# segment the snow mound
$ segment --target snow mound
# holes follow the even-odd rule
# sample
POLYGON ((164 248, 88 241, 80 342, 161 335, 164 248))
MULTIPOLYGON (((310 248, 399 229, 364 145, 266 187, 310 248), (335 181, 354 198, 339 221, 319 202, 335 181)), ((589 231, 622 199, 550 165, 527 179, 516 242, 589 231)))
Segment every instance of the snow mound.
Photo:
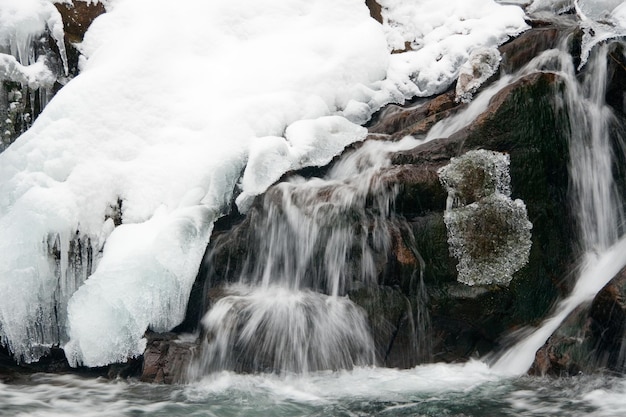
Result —
POLYGON ((418 96, 428 96, 445 91, 457 78, 461 67, 467 62, 472 51, 477 48, 494 48, 529 28, 524 19, 525 15, 520 7, 512 5, 500 5, 491 0, 458 0, 442 2, 437 0, 379 0, 385 24, 385 31, 389 45, 396 50, 404 50, 408 52, 392 55, 391 61, 390 76, 397 75, 394 79, 397 83, 406 85, 418 96))

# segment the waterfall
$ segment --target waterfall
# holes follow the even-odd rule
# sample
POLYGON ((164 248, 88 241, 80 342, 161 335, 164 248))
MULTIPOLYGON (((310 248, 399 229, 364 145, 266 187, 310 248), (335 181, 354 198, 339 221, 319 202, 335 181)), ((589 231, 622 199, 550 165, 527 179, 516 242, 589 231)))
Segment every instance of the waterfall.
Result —
POLYGON ((615 120, 611 108, 605 103, 607 72, 607 58, 611 45, 603 44, 595 48, 586 66, 584 77, 579 81, 572 62, 565 59, 559 73, 565 84, 565 92, 559 105, 567 112, 569 121, 570 155, 569 167, 571 182, 570 193, 579 231, 579 242, 582 261, 575 286, 571 294, 557 305, 554 315, 533 332, 526 329, 520 332, 523 339, 497 359, 492 368, 507 374, 520 374, 526 372, 532 364, 536 352, 572 311, 584 302, 592 300, 595 295, 626 263, 626 240, 624 236, 624 214, 620 196, 613 175, 614 163, 614 141, 622 141, 610 129, 615 120))
POLYGON ((356 365, 371 365, 375 363, 374 343, 364 309, 352 302, 348 294, 352 291, 376 286, 378 273, 374 259, 377 253, 387 253, 390 249, 393 224, 391 208, 398 190, 380 179, 379 171, 390 164, 388 155, 392 152, 415 147, 420 142, 410 137, 396 143, 370 141, 336 164, 324 178, 305 179, 297 177, 277 185, 267 193, 262 202, 262 217, 257 219, 250 234, 252 249, 244 260, 236 282, 222 286, 223 297, 218 299, 202 320, 205 333, 201 357, 191 368, 192 377, 219 370, 301 372, 329 369, 349 369, 356 365))

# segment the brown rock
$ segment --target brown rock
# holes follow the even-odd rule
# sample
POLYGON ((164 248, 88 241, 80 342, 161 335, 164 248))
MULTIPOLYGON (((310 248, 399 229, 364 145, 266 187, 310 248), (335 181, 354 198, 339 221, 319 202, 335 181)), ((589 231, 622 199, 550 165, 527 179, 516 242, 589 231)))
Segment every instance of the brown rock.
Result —
POLYGON ((62 17, 66 39, 71 43, 81 42, 88 28, 96 17, 106 12, 103 4, 97 1, 93 2, 74 0, 72 4, 62 3, 55 3, 56 8, 60 13, 62 17))
POLYGON ((193 353, 197 346, 196 342, 180 340, 174 333, 147 333, 148 342, 144 355, 143 369, 141 375, 141 381, 145 382, 164 383, 168 384, 182 382, 185 380, 188 367, 192 358, 193 353))

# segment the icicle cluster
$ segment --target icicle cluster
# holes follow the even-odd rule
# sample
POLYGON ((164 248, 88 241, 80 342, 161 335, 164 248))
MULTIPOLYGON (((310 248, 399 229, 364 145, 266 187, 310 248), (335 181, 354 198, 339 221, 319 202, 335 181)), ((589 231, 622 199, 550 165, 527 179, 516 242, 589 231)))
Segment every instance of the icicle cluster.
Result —
POLYGON ((33 120, 47 104, 53 94, 53 86, 59 78, 68 75, 68 63, 65 49, 63 23, 60 14, 52 3, 44 0, 5 0, 0 7, 0 152, 31 126, 33 120), (55 42, 58 53, 52 51, 48 43, 48 36, 55 42))

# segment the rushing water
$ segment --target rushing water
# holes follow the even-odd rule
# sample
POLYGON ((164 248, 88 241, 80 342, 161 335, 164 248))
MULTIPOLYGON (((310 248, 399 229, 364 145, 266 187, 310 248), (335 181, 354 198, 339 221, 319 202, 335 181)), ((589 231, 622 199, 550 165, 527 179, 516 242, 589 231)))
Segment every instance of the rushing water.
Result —
POLYGON ((376 368, 358 368, 351 371, 314 373, 308 376, 242 375, 222 371, 193 384, 166 386, 119 380, 112 382, 68 376, 35 375, 20 384, 0 385, 0 416, 79 416, 83 417, 126 416, 376 416, 456 416, 460 417, 497 416, 618 416, 626 414, 626 380, 621 378, 585 376, 557 379, 534 377, 503 378, 494 374, 481 362, 471 362, 464 365, 427 365, 408 370, 376 368))

